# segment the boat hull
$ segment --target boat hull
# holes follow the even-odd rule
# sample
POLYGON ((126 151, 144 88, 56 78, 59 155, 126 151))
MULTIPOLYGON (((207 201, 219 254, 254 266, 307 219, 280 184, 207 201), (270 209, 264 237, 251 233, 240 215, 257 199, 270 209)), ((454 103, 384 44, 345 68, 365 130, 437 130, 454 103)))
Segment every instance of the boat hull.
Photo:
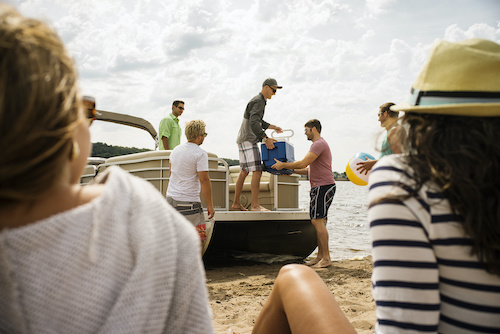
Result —
POLYGON ((208 250, 232 250, 255 253, 264 253, 280 255, 290 255, 299 256, 304 258, 311 254, 317 246, 316 232, 314 226, 311 224, 308 213, 301 211, 294 212, 272 212, 268 213, 260 212, 229 212, 225 214, 220 213, 216 213, 214 229, 208 250))

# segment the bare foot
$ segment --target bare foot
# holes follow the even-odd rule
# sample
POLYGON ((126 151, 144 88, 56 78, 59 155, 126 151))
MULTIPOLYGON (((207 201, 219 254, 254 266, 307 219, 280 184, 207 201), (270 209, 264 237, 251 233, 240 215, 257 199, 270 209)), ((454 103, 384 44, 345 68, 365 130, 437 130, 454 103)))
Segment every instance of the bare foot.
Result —
POLYGON ((308 266, 312 266, 319 262, 322 259, 320 258, 316 258, 310 261, 304 262, 304 264, 308 266))
POLYGON ((316 264, 311 267, 314 268, 326 268, 331 266, 332 264, 331 260, 326 260, 322 259, 316 264))
POLYGON ((264 207, 260 206, 257 207, 253 207, 252 206, 251 211, 264 211, 262 212, 272 211, 264 207))
POLYGON ((248 211, 247 209, 240 204, 236 205, 233 204, 232 207, 233 210, 240 211, 248 211))

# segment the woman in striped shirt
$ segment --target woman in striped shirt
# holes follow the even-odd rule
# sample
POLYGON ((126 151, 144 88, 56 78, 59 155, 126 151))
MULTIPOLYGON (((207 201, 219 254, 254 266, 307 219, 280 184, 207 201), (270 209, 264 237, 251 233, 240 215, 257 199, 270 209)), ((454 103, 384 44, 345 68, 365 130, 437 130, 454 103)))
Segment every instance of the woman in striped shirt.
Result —
POLYGON ((406 111, 402 122, 408 125, 408 154, 388 157, 376 165, 370 176, 369 215, 373 252, 374 269, 372 277, 373 293, 377 308, 377 333, 412 332, 441 333, 500 333, 500 45, 486 40, 473 39, 457 43, 442 42, 438 44, 414 85, 410 104, 391 107, 397 111, 406 111))
MULTIPOLYGON (((372 279, 377 318, 375 333, 500 333, 500 45, 486 40, 473 39, 457 43, 439 42, 413 86, 410 104, 392 106, 392 110, 405 112, 403 122, 408 130, 407 154, 383 157, 374 167, 369 178, 369 216, 374 266, 372 279)), ((270 297, 256 322, 254 333, 350 333, 354 331, 319 276, 304 266, 290 265, 281 269, 270 297)))

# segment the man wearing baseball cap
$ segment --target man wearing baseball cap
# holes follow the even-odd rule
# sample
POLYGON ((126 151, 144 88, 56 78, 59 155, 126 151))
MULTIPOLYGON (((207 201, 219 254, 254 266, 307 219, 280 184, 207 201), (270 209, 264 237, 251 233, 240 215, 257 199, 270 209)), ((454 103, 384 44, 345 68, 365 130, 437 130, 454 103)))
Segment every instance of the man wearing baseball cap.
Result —
POLYGON ((237 139, 239 151, 240 166, 241 170, 236 183, 234 201, 232 207, 233 210, 247 211, 240 203, 240 196, 246 176, 252 171, 251 191, 252 195, 251 211, 270 211, 261 206, 258 198, 260 181, 263 169, 260 152, 257 143, 263 142, 269 150, 274 148, 274 140, 266 136, 265 130, 272 129, 279 133, 283 132, 280 127, 267 123, 263 119, 266 103, 276 93, 277 89, 281 89, 276 80, 272 78, 268 78, 263 82, 261 92, 250 100, 247 105, 237 139))

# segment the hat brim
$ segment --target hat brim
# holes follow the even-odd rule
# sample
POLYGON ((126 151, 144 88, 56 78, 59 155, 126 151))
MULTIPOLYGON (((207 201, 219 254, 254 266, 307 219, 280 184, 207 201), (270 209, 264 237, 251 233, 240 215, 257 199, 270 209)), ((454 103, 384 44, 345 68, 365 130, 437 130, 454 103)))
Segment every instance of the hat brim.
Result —
POLYGON ((394 105, 389 108, 393 111, 403 111, 409 113, 420 113, 442 115, 467 116, 470 117, 500 117, 500 103, 480 103, 458 104, 446 104, 429 106, 411 105, 407 103, 399 103, 401 104, 394 105))

